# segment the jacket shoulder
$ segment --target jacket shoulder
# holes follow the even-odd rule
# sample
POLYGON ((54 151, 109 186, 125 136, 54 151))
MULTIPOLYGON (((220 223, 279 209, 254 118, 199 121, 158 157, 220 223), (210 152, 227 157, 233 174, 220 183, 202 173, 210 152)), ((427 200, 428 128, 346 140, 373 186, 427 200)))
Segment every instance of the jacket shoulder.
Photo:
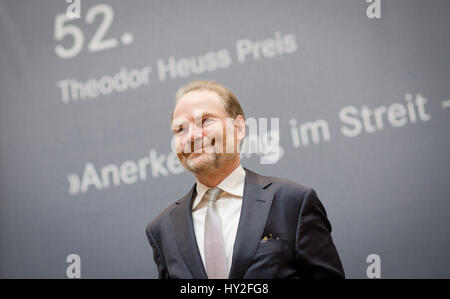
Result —
POLYGON ((252 171, 247 170, 247 174, 255 177, 254 181, 261 182, 264 183, 257 183, 261 186, 267 186, 263 188, 273 189, 274 195, 274 200, 279 203, 283 203, 287 204, 293 208, 295 207, 298 208, 304 203, 304 199, 308 197, 308 195, 312 195, 316 196, 315 190, 310 187, 290 179, 274 176, 267 176, 256 173, 252 171))
POLYGON ((181 198, 174 202, 161 212, 151 221, 146 225, 146 232, 149 236, 150 232, 154 234, 160 231, 162 227, 166 227, 170 215, 175 208, 182 202, 186 200, 189 200, 189 196, 187 196, 191 193, 189 191, 188 193, 181 197, 181 198))
POLYGON ((158 230, 161 225, 161 224, 166 222, 171 212, 176 206, 176 202, 174 202, 168 207, 159 214, 152 220, 146 225, 146 231, 147 235, 151 232, 156 232, 154 231, 158 230))
POLYGON ((286 195, 292 195, 297 197, 300 196, 302 197, 308 193, 313 191, 313 188, 289 179, 281 177, 273 176, 267 176, 247 170, 247 174, 249 174, 257 177, 259 181, 263 181, 266 185, 269 181, 272 186, 270 187, 275 188, 276 193, 280 192, 286 195))

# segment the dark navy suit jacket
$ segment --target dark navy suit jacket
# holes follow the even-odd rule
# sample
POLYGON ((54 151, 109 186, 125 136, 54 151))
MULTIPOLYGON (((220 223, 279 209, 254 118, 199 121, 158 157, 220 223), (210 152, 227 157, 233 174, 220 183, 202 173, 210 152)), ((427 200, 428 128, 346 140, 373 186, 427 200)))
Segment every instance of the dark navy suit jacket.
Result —
MULTIPOLYGON (((233 249, 232 263, 229 276, 230 279, 328 278, 344 278, 345 274, 338 254, 331 237, 331 226, 323 206, 314 190, 305 186, 281 178, 262 176, 244 168, 246 172, 242 207, 237 234, 233 249), (262 237, 273 235, 273 240, 261 241, 262 237)), ((208 278, 197 246, 192 217, 191 206, 196 194, 195 183, 188 193, 165 210, 146 226, 146 233, 153 250, 153 257, 158 268, 159 278, 197 279, 208 278)))

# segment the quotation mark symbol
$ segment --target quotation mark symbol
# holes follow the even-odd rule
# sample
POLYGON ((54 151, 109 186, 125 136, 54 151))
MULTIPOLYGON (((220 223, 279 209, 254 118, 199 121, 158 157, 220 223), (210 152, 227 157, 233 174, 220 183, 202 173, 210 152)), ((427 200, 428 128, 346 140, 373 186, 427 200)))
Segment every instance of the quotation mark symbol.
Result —
POLYGON ((69 194, 71 195, 75 195, 79 193, 80 189, 80 180, 77 174, 69 174, 67 177, 67 179, 69 183, 69 194))

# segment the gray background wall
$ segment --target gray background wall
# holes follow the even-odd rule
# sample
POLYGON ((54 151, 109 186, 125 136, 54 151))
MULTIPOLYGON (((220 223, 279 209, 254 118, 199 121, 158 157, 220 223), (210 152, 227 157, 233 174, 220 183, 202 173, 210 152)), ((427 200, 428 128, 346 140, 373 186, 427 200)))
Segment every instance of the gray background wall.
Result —
MULTIPOLYGON (((450 108, 446 108, 450 95, 450 1, 381 1, 381 19, 368 19, 366 9, 371 4, 361 0, 329 1, 81 1, 81 18, 55 25, 56 15, 65 13, 69 4, 64 1, 1 1, 0 9, 0 277, 65 278, 67 265, 66 257, 73 252, 81 257, 81 278, 155 278, 156 270, 144 231, 145 225, 167 206, 183 195, 194 182, 193 176, 176 164, 170 148, 169 116, 176 88, 195 79, 212 79, 226 85, 238 96, 248 117, 280 118, 280 144, 283 155, 274 164, 260 164, 261 153, 242 158, 242 165, 262 174, 286 177, 315 189, 326 208, 333 227, 333 237, 349 278, 366 278, 367 255, 374 253, 380 256, 382 278, 450 277, 449 187, 450 167, 450 108), (406 94, 426 99, 421 116, 416 104, 416 121, 397 115, 392 122, 383 114, 383 126, 372 132, 362 131, 355 137, 346 136, 341 129, 356 130, 353 125, 338 116, 351 106, 360 113, 364 105, 369 109, 400 103, 407 110, 406 94), (140 82, 136 76, 126 90, 113 91, 104 77, 104 93, 83 99, 63 94, 62 81, 70 78, 83 83, 106 76, 119 78, 122 68, 141 70, 140 82), (330 138, 295 147, 290 130, 293 118, 298 125, 323 119, 328 126, 330 138), (291 45, 282 43, 282 54, 275 55, 270 51, 256 59, 249 54, 240 62, 236 44, 280 38, 291 39, 291 45), (196 74, 183 70, 184 58, 197 60, 209 52, 210 69, 196 74), (84 43, 67 58, 57 54, 54 47, 73 48, 73 32, 84 43), (109 176, 109 186, 100 173, 106 168, 123 170, 119 178, 109 176), (179 68, 176 74, 162 71, 161 64, 167 65, 173 56, 179 68), (102 24, 106 27, 102 43, 89 46, 102 24), (94 22, 85 21, 89 13, 94 22)), ((347 114, 355 125, 363 118, 347 114)), ((394 113, 402 114, 398 104, 394 113)))

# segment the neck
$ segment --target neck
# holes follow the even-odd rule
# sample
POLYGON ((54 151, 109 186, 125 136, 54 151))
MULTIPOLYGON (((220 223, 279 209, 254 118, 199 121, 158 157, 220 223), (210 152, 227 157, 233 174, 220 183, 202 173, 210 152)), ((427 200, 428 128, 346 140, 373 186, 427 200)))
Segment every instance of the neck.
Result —
POLYGON ((227 163, 221 167, 217 169, 212 170, 207 173, 201 174, 195 174, 195 177, 202 183, 208 187, 211 188, 215 187, 230 174, 240 165, 240 159, 238 158, 231 163, 227 163))

